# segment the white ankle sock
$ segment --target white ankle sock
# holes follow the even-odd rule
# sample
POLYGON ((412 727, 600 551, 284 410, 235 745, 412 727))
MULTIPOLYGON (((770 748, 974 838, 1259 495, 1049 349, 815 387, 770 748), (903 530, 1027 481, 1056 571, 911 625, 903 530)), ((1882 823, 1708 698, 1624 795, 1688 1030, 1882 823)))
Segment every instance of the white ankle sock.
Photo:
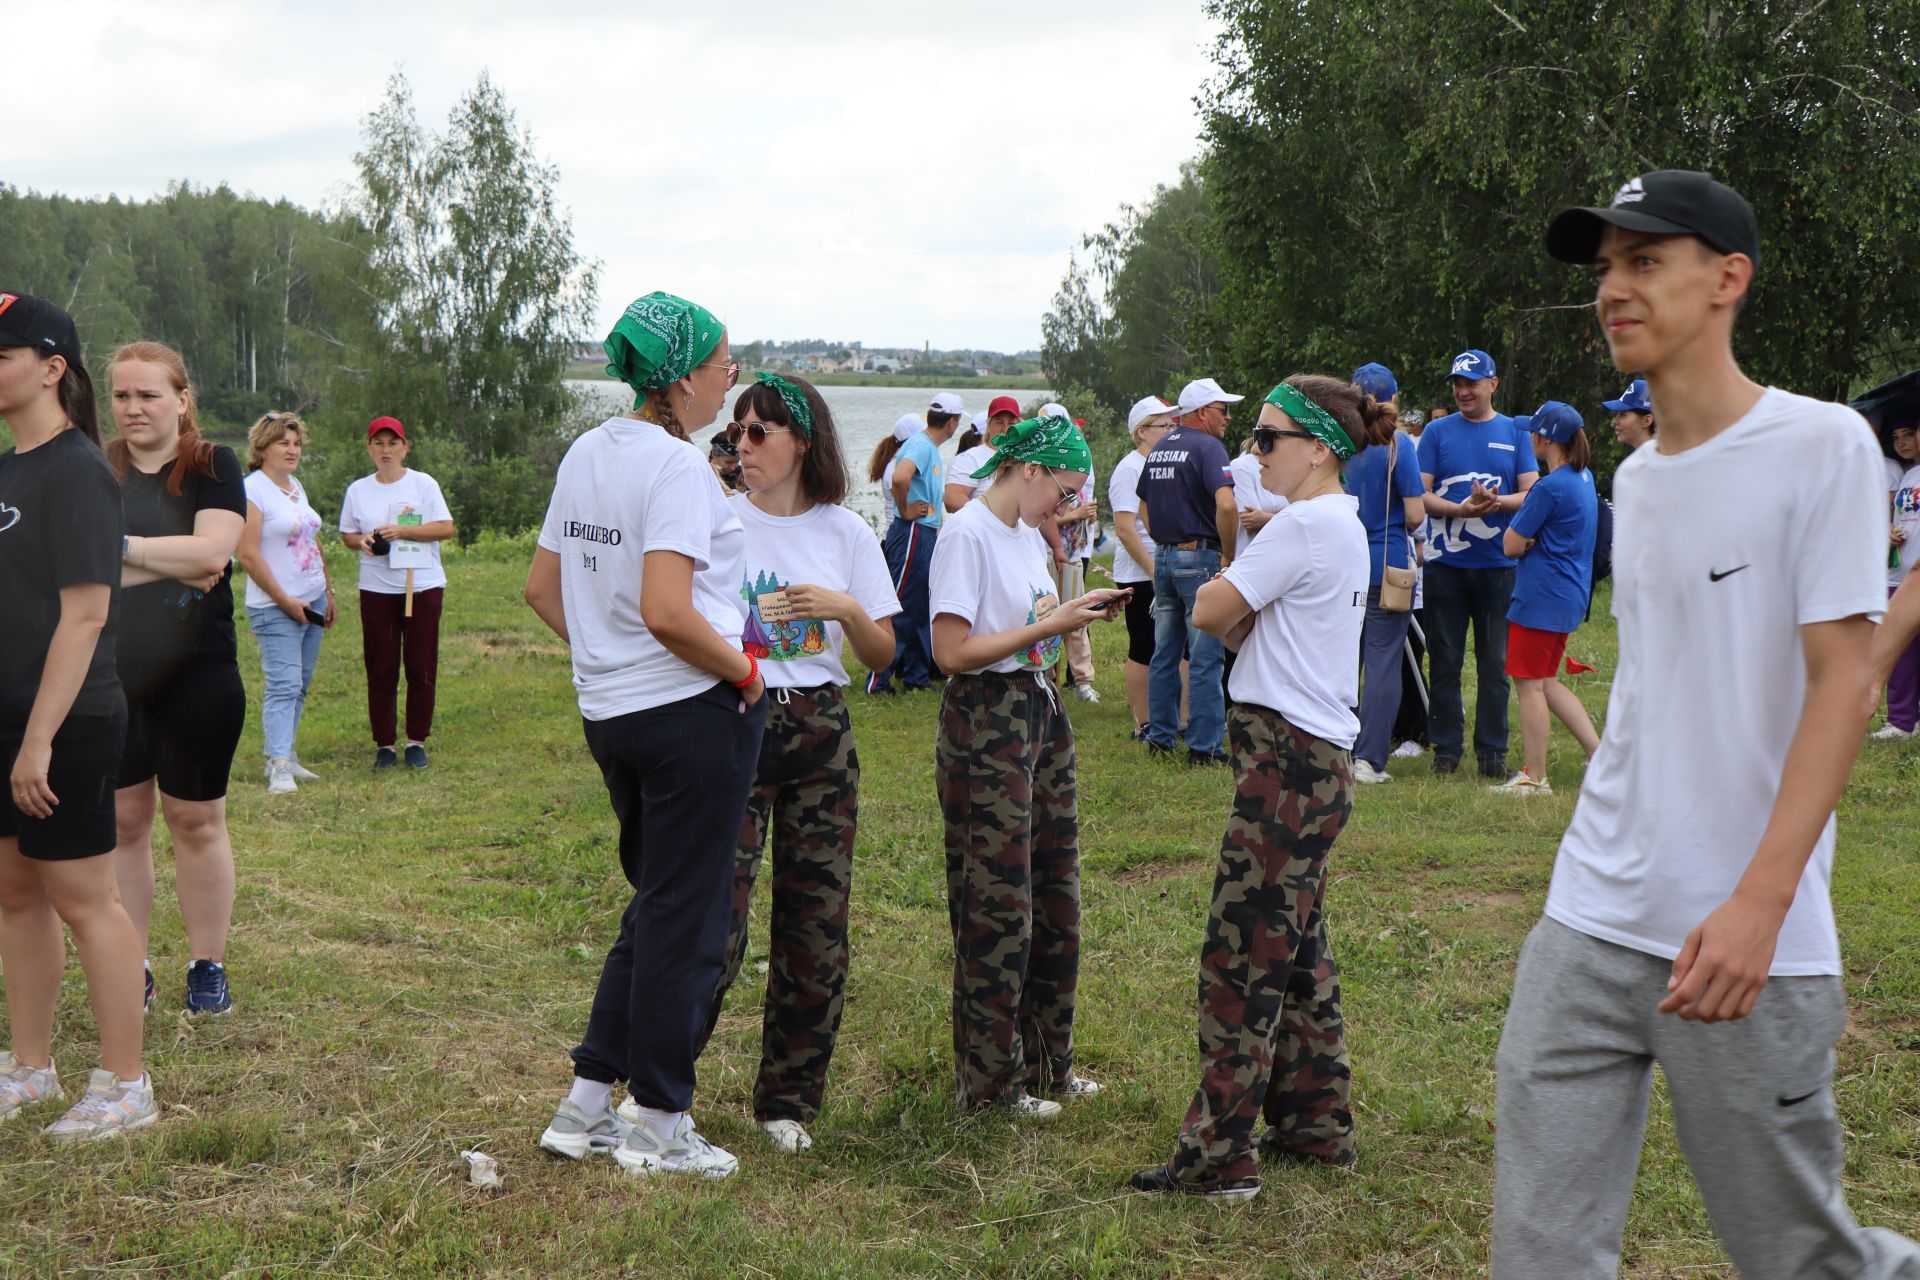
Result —
POLYGON ((686 1113, 682 1112, 656 1110, 642 1106, 638 1108, 642 1121, 659 1141, 670 1141, 676 1136, 679 1125, 686 1113))
POLYGON ((612 1084, 576 1077, 567 1099, 589 1114, 597 1114, 609 1106, 612 1084))
POLYGON ((144 1073, 135 1081, 122 1081, 122 1087, 130 1091, 141 1093, 151 1093, 151 1084, 150 1075, 144 1073))

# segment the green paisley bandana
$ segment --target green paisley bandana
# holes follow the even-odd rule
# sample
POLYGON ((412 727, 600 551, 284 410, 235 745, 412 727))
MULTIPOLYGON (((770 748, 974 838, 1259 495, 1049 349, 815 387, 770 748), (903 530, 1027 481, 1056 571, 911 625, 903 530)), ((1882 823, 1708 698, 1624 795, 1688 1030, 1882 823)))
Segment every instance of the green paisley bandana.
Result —
POLYGON ((656 291, 632 302, 603 343, 607 374, 624 382, 636 392, 636 408, 644 401, 646 391, 665 387, 685 377, 715 349, 725 329, 708 310, 674 295, 656 291))
POLYGON ((1092 463, 1089 446, 1070 420, 1056 415, 1019 422, 996 439, 996 450, 985 466, 973 473, 974 478, 983 478, 992 474, 1006 461, 1028 462, 1047 467, 1080 472, 1090 471, 1092 463))
POLYGON ((810 407, 804 395, 797 386, 776 374, 766 371, 759 371, 754 375, 756 380, 766 384, 776 392, 791 417, 807 439, 811 440, 813 433, 813 420, 810 407))
POLYGON ((1265 399, 1266 403, 1275 405, 1297 424, 1327 444, 1339 460, 1343 462, 1351 458, 1357 451, 1353 441, 1332 415, 1290 384, 1283 382, 1276 386, 1265 399))

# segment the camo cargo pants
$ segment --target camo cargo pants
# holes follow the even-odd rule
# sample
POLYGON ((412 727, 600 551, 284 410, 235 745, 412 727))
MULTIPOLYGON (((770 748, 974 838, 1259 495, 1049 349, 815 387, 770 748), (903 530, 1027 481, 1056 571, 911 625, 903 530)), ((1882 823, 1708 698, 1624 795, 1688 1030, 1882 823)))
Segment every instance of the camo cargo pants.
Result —
POLYGON ((1048 1091, 1064 1081, 1072 1065, 1072 1029, 1079 958, 1079 873, 1074 741, 1070 724, 1047 673, 956 675, 943 692, 936 750, 937 777, 944 821, 950 921, 955 943, 952 1019, 957 1095, 962 1106, 972 1108, 1048 1091))
POLYGON ((1337 973, 1324 925, 1323 900, 1328 853, 1352 810, 1351 753, 1294 727, 1275 711, 1243 702, 1230 711, 1228 739, 1237 782, 1233 806, 1223 840, 1199 977, 1199 1040, 1202 1074, 1169 1166, 1176 1179, 1198 1188, 1258 1182, 1252 1129, 1262 1108, 1279 1149, 1334 1159, 1351 1152, 1350 1071, 1344 1041, 1337 973))
POLYGON ((757 1120, 790 1119, 809 1125, 817 1119, 841 1017, 849 956, 847 925, 856 827, 859 768, 843 689, 830 685, 807 689, 769 689, 769 716, 735 858, 727 962, 714 996, 701 1046, 711 1036, 726 994, 738 974, 748 949, 750 901, 770 826, 772 835, 771 923, 760 1063, 752 1102, 757 1120))

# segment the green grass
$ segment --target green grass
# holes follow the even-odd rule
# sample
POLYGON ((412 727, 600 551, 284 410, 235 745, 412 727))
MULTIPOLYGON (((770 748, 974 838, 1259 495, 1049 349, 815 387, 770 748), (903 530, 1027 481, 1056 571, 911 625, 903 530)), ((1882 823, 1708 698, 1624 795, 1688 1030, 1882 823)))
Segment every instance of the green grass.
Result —
MULTIPOLYGON (((432 770, 371 775, 353 594, 322 655, 301 752, 326 780, 269 802, 259 778, 257 718, 241 748, 231 806, 240 888, 230 960, 238 1012, 198 1022, 177 1013, 185 955, 165 857, 153 945, 162 998, 146 1041, 166 1117, 143 1137, 79 1151, 38 1137, 39 1114, 0 1130, 0 1276, 222 1277, 363 1276, 1109 1276, 1462 1277, 1484 1273, 1492 1189, 1494 1056, 1517 947, 1538 911, 1579 774, 1573 745, 1557 733, 1551 769, 1562 794, 1530 803, 1489 796, 1472 776, 1437 779, 1402 761, 1393 785, 1366 790, 1332 858, 1331 925, 1344 976, 1362 1162, 1358 1174, 1275 1173, 1258 1201, 1235 1208, 1129 1197, 1125 1175, 1164 1156, 1195 1081, 1194 972, 1230 776, 1151 766, 1126 742, 1119 625, 1097 629, 1102 706, 1074 708, 1081 762, 1085 948, 1078 1029, 1081 1063, 1108 1091, 1045 1130, 959 1115, 952 1109, 941 827, 931 788, 933 696, 854 702, 865 775, 846 1021, 814 1152, 797 1160, 769 1153, 749 1125, 763 934, 701 1068, 701 1128, 743 1157, 741 1174, 723 1185, 630 1182, 607 1160, 567 1165, 536 1151, 624 898, 602 786, 582 743, 563 651, 519 602, 525 546, 452 549, 432 770), (502 1159, 504 1192, 468 1188, 457 1151, 478 1146, 502 1159)), ((1846 799, 1836 891, 1853 1001, 1836 1087, 1850 1135, 1847 1188, 1861 1220, 1920 1234, 1915 1107, 1920 1010, 1920 875, 1911 856, 1912 749, 1872 743, 1846 799)), ((1664 1100, 1657 1102, 1628 1230, 1626 1274, 1659 1278, 1728 1273, 1674 1142, 1664 1100)), ((63 998, 55 1048, 71 1088, 97 1051, 77 964, 63 998)), ((1598 712, 1614 653, 1602 609, 1572 648, 1602 670, 1577 686, 1598 712)), ((247 641, 241 665, 257 697, 258 665, 247 641)))

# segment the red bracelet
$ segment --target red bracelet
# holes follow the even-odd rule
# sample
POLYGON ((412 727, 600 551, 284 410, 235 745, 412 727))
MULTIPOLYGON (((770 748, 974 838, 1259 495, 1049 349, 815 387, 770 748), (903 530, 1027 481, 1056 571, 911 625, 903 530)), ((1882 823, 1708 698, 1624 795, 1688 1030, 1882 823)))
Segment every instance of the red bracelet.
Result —
POLYGON ((750 653, 745 653, 749 660, 750 668, 748 675, 741 681, 733 684, 732 687, 743 690, 752 684, 759 675, 757 659, 750 653))

